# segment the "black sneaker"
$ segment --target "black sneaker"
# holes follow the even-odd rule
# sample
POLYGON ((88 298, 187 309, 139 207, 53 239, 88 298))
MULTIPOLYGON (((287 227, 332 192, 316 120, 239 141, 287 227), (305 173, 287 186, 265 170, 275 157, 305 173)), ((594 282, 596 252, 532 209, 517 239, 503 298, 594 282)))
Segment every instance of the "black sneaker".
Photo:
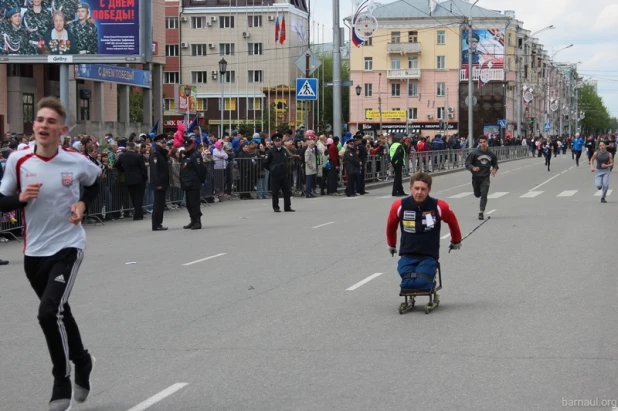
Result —
POLYGON ((478 217, 479 220, 484 220, 484 217, 483 212, 479 212, 478 217))
POLYGON ((604 199, 606 198, 601 198, 601 203, 606 203, 608 202, 604 199))
POLYGON ((183 225, 183 229, 191 229, 195 224, 194 220, 193 222, 192 220, 188 225, 184 226, 183 225))
POLYGON ((70 378, 64 378, 62 379, 55 379, 53 387, 52 396, 49 403, 49 411, 68 411, 71 407, 72 388, 70 378))
POLYGON ((91 381, 91 376, 95 365, 96 359, 91 355, 89 353, 87 359, 82 363, 75 363, 75 378, 74 397, 77 403, 81 403, 85 402, 92 388, 91 381))

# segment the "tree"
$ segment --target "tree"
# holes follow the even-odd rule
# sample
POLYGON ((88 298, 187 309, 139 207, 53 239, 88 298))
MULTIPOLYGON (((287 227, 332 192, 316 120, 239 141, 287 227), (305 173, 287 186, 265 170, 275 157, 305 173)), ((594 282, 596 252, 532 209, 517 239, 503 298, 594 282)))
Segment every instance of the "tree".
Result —
MULTIPOLYGON (((315 127, 320 131, 326 131, 327 125, 333 126, 333 87, 326 86, 326 82, 332 82, 333 78, 333 60, 332 53, 322 53, 317 56, 322 62, 322 66, 314 72, 315 77, 318 78, 319 89, 320 107, 319 119, 318 123, 319 127, 315 127)), ((343 124, 348 123, 349 119, 349 109, 350 105, 349 91, 349 87, 341 87, 342 100, 341 115, 343 124)), ((341 73, 342 81, 346 81, 350 79, 350 67, 349 60, 342 60, 341 69, 341 73)), ((333 135, 341 136, 343 131, 332 130, 333 135)))
POLYGON ((591 85, 583 85, 579 91, 579 111, 584 113, 584 117, 580 122, 582 130, 585 134, 593 133, 601 133, 607 131, 611 126, 611 121, 609 113, 602 99, 591 85))
POLYGON ((610 120, 610 128, 613 133, 618 133, 618 118, 614 117, 613 116, 610 120))
MULTIPOLYGON (((141 123, 145 122, 147 123, 150 119, 144 119, 143 112, 143 92, 137 92, 131 91, 129 97, 129 123, 141 123)), ((120 93, 118 93, 118 118, 120 118, 120 93)))

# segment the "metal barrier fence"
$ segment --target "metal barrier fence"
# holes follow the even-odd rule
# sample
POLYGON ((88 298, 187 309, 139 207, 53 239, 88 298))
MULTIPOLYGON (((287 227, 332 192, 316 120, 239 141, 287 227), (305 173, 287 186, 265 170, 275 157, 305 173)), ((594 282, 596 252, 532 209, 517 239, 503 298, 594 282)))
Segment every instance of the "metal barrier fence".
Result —
MULTIPOLYGON (((206 180, 201 189, 201 197, 204 204, 231 199, 269 198, 270 192, 269 171, 264 169, 262 156, 245 158, 237 158, 224 164, 216 164, 206 157, 204 164, 207 169, 206 180)), ((130 217, 134 210, 123 174, 110 167, 104 169, 99 180, 100 194, 89 208, 86 222, 96 224, 108 220, 130 217)), ((311 187, 310 193, 326 193, 338 189, 345 183, 346 177, 343 165, 337 170, 324 168, 324 158, 318 159, 314 178, 307 180, 306 169, 303 158, 295 156, 288 161, 287 175, 292 193, 298 194, 307 192, 305 185, 308 181, 311 187)), ((422 152, 412 152, 406 159, 404 167, 404 176, 418 171, 433 172, 464 168, 469 149, 422 152)), ((369 156, 367 162, 363 167, 365 183, 385 181, 393 174, 388 159, 381 155, 369 156)), ((180 184, 180 163, 170 163, 170 183, 166 197, 166 209, 176 210, 185 205, 185 195, 180 184)), ((23 223, 21 213, 15 211, 8 213, 0 213, 0 238, 11 237, 19 240, 22 235, 23 223)), ((531 155, 527 147, 516 146, 512 147, 495 147, 491 149, 498 157, 498 161, 521 159, 531 155)), ((154 197, 154 189, 149 183, 144 188, 144 201, 142 205, 144 210, 151 211, 154 197)))

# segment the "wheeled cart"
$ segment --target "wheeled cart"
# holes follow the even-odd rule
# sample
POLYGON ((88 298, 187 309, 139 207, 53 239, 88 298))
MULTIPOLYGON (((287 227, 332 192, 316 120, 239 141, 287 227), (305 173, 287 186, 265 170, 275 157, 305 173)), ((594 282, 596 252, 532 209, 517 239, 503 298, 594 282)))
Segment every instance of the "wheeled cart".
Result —
POLYGON ((429 303, 425 307, 424 311, 427 315, 433 310, 439 306, 440 301, 439 296, 437 293, 442 287, 441 272, 440 264, 438 262, 437 271, 437 275, 434 279, 434 285, 431 290, 401 289, 400 296, 405 297, 405 302, 402 302, 399 307, 399 314, 402 314, 413 309, 416 301, 416 297, 421 296, 429 296, 429 303))

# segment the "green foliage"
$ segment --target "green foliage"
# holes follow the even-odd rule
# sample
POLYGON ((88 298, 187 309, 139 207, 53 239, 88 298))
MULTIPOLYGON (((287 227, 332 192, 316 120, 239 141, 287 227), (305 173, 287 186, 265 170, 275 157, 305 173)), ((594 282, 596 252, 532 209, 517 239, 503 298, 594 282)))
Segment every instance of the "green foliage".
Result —
MULTIPOLYGON (((145 121, 148 122, 148 119, 144 119, 143 106, 143 93, 141 92, 133 93, 135 92, 130 92, 129 97, 129 122, 134 123, 141 123, 145 121)), ((118 118, 120 118, 120 106, 121 108, 120 99, 120 93, 118 93, 118 118)))
MULTIPOLYGON (((322 62, 322 66, 313 73, 316 78, 318 78, 319 89, 323 96, 319 95, 320 100, 319 127, 313 127, 318 130, 325 131, 326 124, 333 125, 333 87, 329 87, 325 86, 326 82, 332 82, 333 78, 333 60, 332 53, 322 53, 317 56, 322 62)), ((342 101, 342 107, 339 108, 341 112, 342 119, 342 123, 346 124, 349 120, 350 94, 349 87, 341 87, 342 101)), ((342 81, 346 81, 350 79, 350 67, 349 60, 342 60, 341 69, 341 73, 342 81)), ((335 132, 333 129, 334 135, 341 135, 341 131, 335 132)))
POLYGON ((602 99, 591 85, 585 85, 579 89, 579 110, 584 112, 585 116, 580 122, 582 129, 585 133, 597 133, 604 132, 610 128, 611 128, 611 119, 608 111, 602 99))
POLYGON ((611 129, 613 133, 618 133, 618 118, 614 117, 613 116, 610 120, 610 129, 611 129))

